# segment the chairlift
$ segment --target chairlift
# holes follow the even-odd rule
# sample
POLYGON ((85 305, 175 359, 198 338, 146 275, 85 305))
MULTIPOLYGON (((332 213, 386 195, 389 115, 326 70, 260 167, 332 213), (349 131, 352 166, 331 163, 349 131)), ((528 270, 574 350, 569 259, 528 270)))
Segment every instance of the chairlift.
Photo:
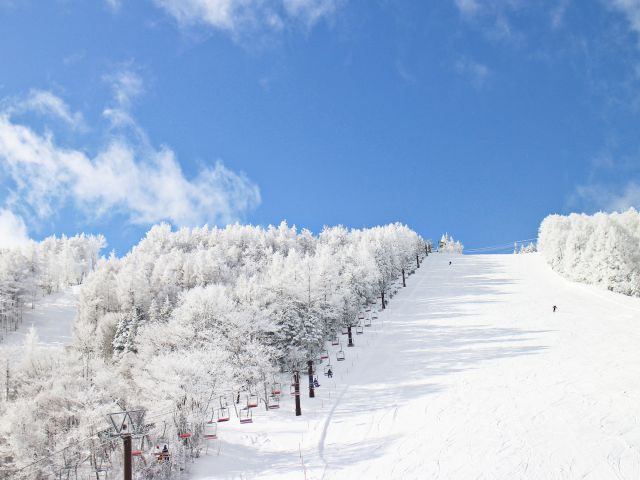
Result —
POLYGON ((271 387, 271 394, 274 395, 280 395, 281 393, 281 383, 277 382, 274 382, 271 387))
POLYGON ((340 344, 339 338, 338 336, 334 336, 333 338, 332 336, 331 344, 332 346, 336 346, 340 344))
POLYGON ((252 410, 248 409, 246 410, 240 410, 239 413, 239 420, 241 424, 252 423, 253 423, 252 416, 252 410))
POLYGON ((368 317, 364 319, 364 327, 371 327, 372 323, 372 321, 370 317, 368 317))
POLYGON ((271 409, 279 409, 280 407, 280 397, 277 395, 270 395, 268 399, 268 408, 271 409))
POLYGON ((373 313, 372 318, 373 319, 378 319, 378 313, 373 313))
POLYGON ((361 312, 358 314, 358 318, 359 320, 364 319, 364 314, 365 313, 361 312))
POLYGON ((164 462, 169 460, 171 455, 169 448, 169 443, 163 439, 159 439, 159 440, 155 445, 154 450, 154 454, 159 462, 164 462))
POLYGON ((229 409, 228 407, 222 407, 217 411, 218 415, 217 422, 225 422, 229 421, 230 418, 229 409))
POLYGON ((217 423, 213 421, 209 421, 204 425, 203 436, 206 440, 213 440, 217 439, 217 423))
POLYGON ((247 394, 247 400, 246 407, 247 409, 257 407, 259 402, 259 400, 258 395, 253 394, 249 394, 248 396, 247 394))
POLYGON ((336 353, 336 357, 337 361, 344 361, 345 359, 345 354, 343 350, 341 349, 336 353))
POLYGON ((332 370, 332 366, 333 365, 329 364, 324 367, 324 375, 327 376, 329 371, 332 370))
POLYGON ((322 350, 320 354, 320 359, 323 360, 329 359, 329 354, 328 350, 322 350))
POLYGON ((346 326, 342 326, 342 335, 346 335, 348 334, 348 330, 349 330, 348 326, 344 325, 346 326))
POLYGON ((355 329, 357 335, 362 334, 364 333, 364 329, 362 325, 363 324, 358 324, 355 329))
POLYGON ((223 396, 222 395, 219 399, 221 409, 226 408, 228 407, 228 403, 227 399, 223 396))

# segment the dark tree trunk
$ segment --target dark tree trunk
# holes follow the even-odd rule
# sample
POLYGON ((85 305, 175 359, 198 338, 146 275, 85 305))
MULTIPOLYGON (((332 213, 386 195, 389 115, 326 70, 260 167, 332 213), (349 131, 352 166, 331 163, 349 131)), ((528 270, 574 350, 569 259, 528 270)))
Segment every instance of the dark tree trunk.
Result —
POLYGON ((381 301, 382 309, 384 310, 386 308, 385 303, 384 295, 384 291, 382 291, 381 294, 381 301))
POLYGON ((348 327, 348 347, 352 347, 354 346, 352 332, 352 327, 350 324, 348 327))
POLYGON ((295 405, 295 416, 302 416, 301 406, 300 395, 300 373, 296 370, 293 375, 294 379, 295 405))
POLYGON ((402 275, 403 287, 406 287, 406 279, 405 274, 405 270, 403 267, 402 271, 402 275))
POLYGON ((309 390, 309 398, 314 398, 315 396, 314 386, 313 379, 313 361, 309 360, 307 363, 308 368, 309 390))
POLYGON ((419 257, 420 256, 416 255, 417 268, 420 268, 420 262, 419 257))

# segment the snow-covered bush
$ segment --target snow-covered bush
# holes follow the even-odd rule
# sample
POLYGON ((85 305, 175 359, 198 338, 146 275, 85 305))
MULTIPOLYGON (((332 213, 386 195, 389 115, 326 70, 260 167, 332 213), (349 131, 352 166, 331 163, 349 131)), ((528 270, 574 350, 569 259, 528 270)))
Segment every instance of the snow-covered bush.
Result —
POLYGON ((598 285, 613 291, 633 296, 640 296, 640 214, 634 208, 622 213, 606 213, 600 212, 593 215, 573 214, 568 216, 552 215, 545 218, 540 225, 538 247, 552 268, 571 280, 598 285))
POLYGON ((462 254, 464 248, 463 244, 459 241, 454 240, 454 238, 446 233, 442 235, 442 236, 438 246, 438 251, 442 253, 449 253, 462 254))

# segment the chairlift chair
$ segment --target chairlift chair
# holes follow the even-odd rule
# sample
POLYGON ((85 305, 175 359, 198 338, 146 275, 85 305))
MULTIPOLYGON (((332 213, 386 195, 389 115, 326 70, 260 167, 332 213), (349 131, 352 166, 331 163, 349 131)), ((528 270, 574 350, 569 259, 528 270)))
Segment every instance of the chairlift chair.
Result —
POLYGON ((280 397, 277 395, 270 395, 268 399, 268 408, 271 409, 279 409, 280 407, 280 397))
POLYGON ((208 421, 204 426, 203 433, 203 437, 207 440, 212 440, 217 439, 217 423, 213 421, 208 421))
POLYGON ((240 410, 239 413, 239 420, 241 424, 252 423, 253 423, 252 416, 252 410, 248 409, 246 410, 240 410))
POLYGON ((220 404, 220 408, 226 408, 228 407, 228 403, 227 399, 223 396, 222 395, 219 399, 220 404))
POLYGON ((364 333, 364 329, 362 325, 363 324, 358 324, 355 328, 355 330, 357 335, 362 334, 364 333))
POLYGON ((329 364, 324 367, 324 375, 327 376, 328 376, 329 369, 330 370, 332 370, 332 366, 333 365, 329 364))
POLYGON ((364 319, 364 327, 371 327, 372 323, 372 321, 370 317, 368 317, 364 319))
POLYGON ((323 360, 329 359, 329 354, 328 350, 322 350, 320 354, 320 359, 323 360))
POLYGON ((364 319, 364 314, 365 313, 361 312, 358 314, 358 318, 359 320, 364 319))
POLYGON ((280 395, 281 393, 281 383, 277 382, 274 382, 271 387, 271 394, 274 395, 280 395))
POLYGON ((228 407, 222 407, 216 412, 218 413, 217 417, 217 422, 225 422, 229 421, 230 418, 229 409, 228 407))
POLYGON ((337 361, 344 361, 345 359, 345 354, 343 350, 341 349, 336 353, 336 357, 337 361))
POLYGON ((159 462, 169 461, 171 455, 169 446, 169 442, 162 438, 160 438, 156 443, 154 449, 154 454, 159 462))
POLYGON ((332 346, 336 346, 340 344, 339 337, 337 336, 333 336, 331 342, 332 346))
POLYGON ((348 333, 348 326, 342 326, 342 335, 347 335, 348 333))
POLYGON ((258 395, 253 394, 249 394, 248 396, 247 394, 247 401, 246 405, 247 409, 257 407, 259 402, 258 395))

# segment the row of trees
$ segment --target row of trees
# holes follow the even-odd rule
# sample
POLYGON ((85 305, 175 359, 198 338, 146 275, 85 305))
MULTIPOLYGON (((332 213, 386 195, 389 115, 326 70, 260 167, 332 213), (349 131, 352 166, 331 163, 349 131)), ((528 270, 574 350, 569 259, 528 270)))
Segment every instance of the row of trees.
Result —
MULTIPOLYGON (((223 229, 196 228, 174 231, 167 225, 156 225, 126 257, 101 259, 82 286, 73 349, 65 354, 48 352, 32 347, 14 381, 16 388, 2 413, 7 420, 0 434, 0 448, 5 445, 5 460, 15 467, 93 434, 106 413, 121 408, 145 408, 151 411, 180 411, 168 429, 174 433, 204 422, 211 413, 212 399, 240 391, 258 393, 280 372, 293 371, 318 356, 327 341, 344 324, 354 322, 360 309, 372 299, 382 303, 394 280, 415 269, 426 253, 425 242, 405 225, 395 224, 363 230, 350 230, 343 227, 326 228, 317 236, 283 223, 277 227, 229 226, 223 229)), ((54 468, 48 459, 37 465, 43 471, 54 468)))
POLYGON ((573 214, 568 216, 552 215, 545 218, 540 227, 538 247, 552 268, 571 280, 598 285, 613 291, 633 296, 640 296, 640 213, 633 208, 623 213, 606 213, 600 212, 593 215, 573 214))
POLYGON ((31 242, 19 249, 0 250, 0 340, 9 332, 15 330, 20 325, 24 308, 34 308, 37 296, 49 294, 71 285, 77 285, 95 268, 101 251, 106 244, 103 236, 83 235, 71 237, 50 237, 40 242, 31 242))

